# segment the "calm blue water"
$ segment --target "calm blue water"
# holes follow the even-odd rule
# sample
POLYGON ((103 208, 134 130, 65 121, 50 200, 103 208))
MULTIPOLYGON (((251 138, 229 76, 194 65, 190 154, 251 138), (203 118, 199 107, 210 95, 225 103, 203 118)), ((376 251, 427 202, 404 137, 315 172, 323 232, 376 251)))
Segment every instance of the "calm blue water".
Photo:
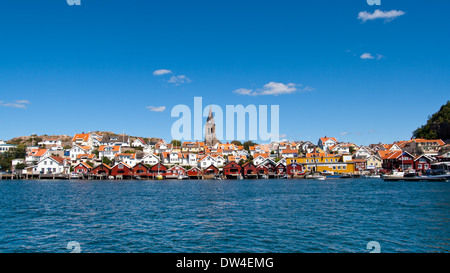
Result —
POLYGON ((402 182, 384 182, 378 179, 370 180, 335 179, 325 181, 301 180, 177 181, 0 181, 0 252, 71 252, 66 249, 68 241, 80 242, 81 252, 190 252, 352 252, 365 253, 370 251, 365 248, 370 240, 380 242, 382 252, 450 252, 450 183, 402 182))

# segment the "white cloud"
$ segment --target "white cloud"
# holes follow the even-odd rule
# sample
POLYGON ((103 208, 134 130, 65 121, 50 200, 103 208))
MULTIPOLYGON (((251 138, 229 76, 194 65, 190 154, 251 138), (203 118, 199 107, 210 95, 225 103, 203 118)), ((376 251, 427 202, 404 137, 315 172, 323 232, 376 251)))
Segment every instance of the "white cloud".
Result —
POLYGON ((305 92, 314 90, 310 87, 300 88, 301 84, 297 84, 291 83, 286 84, 274 82, 269 82, 269 83, 263 86, 263 88, 257 89, 255 90, 242 88, 234 90, 233 93, 235 93, 241 95, 257 96, 260 95, 271 95, 276 96, 286 94, 290 94, 301 91, 305 91, 305 92))
POLYGON ((165 111, 166 107, 164 106, 154 107, 156 106, 150 106, 146 107, 146 108, 153 112, 161 112, 165 111))
POLYGON ((164 75, 167 74, 172 74, 172 71, 170 70, 164 69, 160 69, 155 71, 154 70, 153 75, 158 76, 164 75))
POLYGON ((359 12, 358 17, 358 19, 362 20, 362 22, 367 22, 365 21, 380 19, 384 19, 385 23, 391 21, 400 16, 407 14, 403 11, 397 10, 386 11, 382 11, 378 9, 371 13, 365 11, 361 12, 359 12))
POLYGON ((370 53, 364 53, 359 57, 362 59, 374 59, 375 57, 370 53))
POLYGON ((342 136, 348 135, 351 133, 347 132, 343 132, 339 134, 342 136))
POLYGON ((183 83, 190 83, 191 81, 187 76, 183 75, 178 75, 176 76, 172 76, 168 82, 169 83, 174 83, 175 85, 179 85, 183 83))
POLYGON ((235 90, 232 92, 240 95, 256 95, 256 92, 254 90, 250 89, 241 88, 236 90, 235 90))
POLYGON ((372 59, 380 60, 384 58, 384 56, 380 54, 376 54, 375 56, 370 53, 364 53, 359 57, 362 59, 367 59, 374 60, 372 59))
POLYGON ((6 107, 10 107, 15 108, 25 109, 27 108, 27 104, 31 104, 31 102, 27 100, 17 100, 11 103, 5 103, 4 101, 0 101, 0 106, 6 107))
POLYGON ((264 85, 264 87, 260 92, 261 95, 274 95, 289 94, 293 93, 297 91, 296 84, 292 83, 285 84, 281 83, 273 82, 267 83, 269 84, 264 85))

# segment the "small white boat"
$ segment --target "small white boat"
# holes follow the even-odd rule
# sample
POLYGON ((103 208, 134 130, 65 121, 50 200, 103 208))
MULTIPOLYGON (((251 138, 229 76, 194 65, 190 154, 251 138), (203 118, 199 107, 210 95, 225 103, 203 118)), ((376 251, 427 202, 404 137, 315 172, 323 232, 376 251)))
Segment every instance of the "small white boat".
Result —
POLYGON ((316 176, 312 178, 315 180, 324 180, 327 178, 324 176, 316 176))

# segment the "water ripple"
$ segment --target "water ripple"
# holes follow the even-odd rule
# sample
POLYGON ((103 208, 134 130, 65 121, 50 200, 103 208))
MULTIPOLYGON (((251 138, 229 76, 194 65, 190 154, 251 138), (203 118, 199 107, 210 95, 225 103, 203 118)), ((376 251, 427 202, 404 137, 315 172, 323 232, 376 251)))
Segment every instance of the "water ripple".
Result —
POLYGON ((380 180, 357 180, 337 179, 328 181, 277 180, 233 181, 24 181, 0 181, 0 216, 2 220, 0 227, 0 252, 68 252, 66 246, 69 241, 79 241, 83 252, 301 252, 368 252, 365 247, 369 241, 378 241, 382 247, 382 252, 449 252, 450 183, 387 183, 380 180))

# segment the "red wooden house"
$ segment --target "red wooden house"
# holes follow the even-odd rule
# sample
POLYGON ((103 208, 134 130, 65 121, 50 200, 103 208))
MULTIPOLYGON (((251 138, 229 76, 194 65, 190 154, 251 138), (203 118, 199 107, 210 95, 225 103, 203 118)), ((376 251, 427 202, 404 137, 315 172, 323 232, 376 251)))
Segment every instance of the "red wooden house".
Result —
POLYGON ((74 167, 74 173, 79 174, 88 174, 92 169, 92 167, 86 163, 82 162, 80 163, 74 167))
POLYGON ((98 175, 109 176, 111 171, 111 167, 106 164, 102 163, 102 164, 98 166, 91 170, 91 174, 96 175, 98 175))
POLYGON ((175 165, 168 169, 166 173, 166 178, 178 178, 180 176, 186 176, 186 170, 182 167, 178 165, 175 165))
POLYGON ((204 169, 203 172, 204 175, 215 175, 219 174, 219 170, 216 166, 212 165, 210 165, 210 166, 204 169))
POLYGON ((287 170, 285 165, 283 163, 279 163, 278 165, 277 163, 276 170, 276 174, 279 175, 285 175, 287 170))
POLYGON ((160 163, 156 164, 150 168, 150 174, 152 178, 156 178, 156 177, 158 174, 164 177, 165 177, 168 170, 168 168, 164 165, 160 163))
POLYGON ((228 178, 236 178, 241 175, 242 168, 240 165, 233 161, 232 161, 228 163, 223 167, 223 174, 228 178))
POLYGON ((258 174, 256 166, 251 162, 246 162, 242 167, 242 173, 244 178, 257 178, 258 174))
POLYGON ((269 169, 266 165, 262 164, 261 164, 256 167, 258 175, 268 175, 269 173, 269 169))
POLYGON ((385 153, 378 152, 382 155, 382 161, 383 159, 382 165, 383 169, 388 170, 388 171, 400 169, 405 170, 412 169, 414 165, 414 156, 407 152, 403 151, 388 151, 385 153))
POLYGON ((366 170, 366 160, 364 159, 353 159, 352 162, 353 162, 355 167, 354 168, 355 172, 360 172, 360 173, 366 170))
POLYGON ((187 171, 187 175, 191 178, 200 178, 202 176, 202 172, 198 167, 194 167, 192 168, 187 171))
POLYGON ((424 173, 429 169, 431 169, 432 158, 426 155, 421 155, 414 158, 414 168, 417 172, 421 172, 424 173))
POLYGON ((132 168, 134 176, 146 177, 149 177, 150 175, 150 168, 146 165, 143 163, 139 163, 132 168))
POLYGON ((119 175, 123 177, 124 178, 131 178, 133 175, 133 169, 128 164, 121 162, 117 164, 111 169, 110 175, 115 176, 115 177, 119 175))
POLYGON ((303 170, 303 166, 299 164, 295 163, 293 163, 286 166, 286 174, 290 176, 298 175, 302 175, 306 173, 303 170))

